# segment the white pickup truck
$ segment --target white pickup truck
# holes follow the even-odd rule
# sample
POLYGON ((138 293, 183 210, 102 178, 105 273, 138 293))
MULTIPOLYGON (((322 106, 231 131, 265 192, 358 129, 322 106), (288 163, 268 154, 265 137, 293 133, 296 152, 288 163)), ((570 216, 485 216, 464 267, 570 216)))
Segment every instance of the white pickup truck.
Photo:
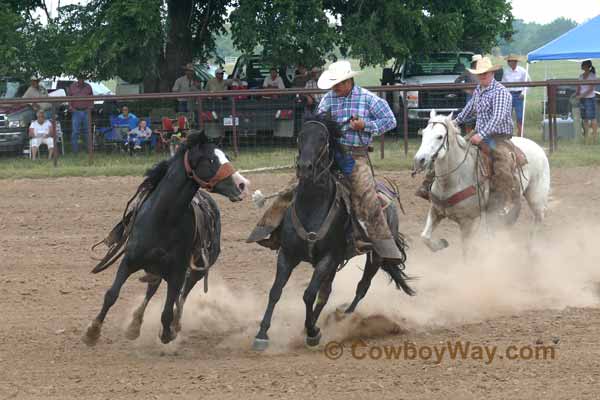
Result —
MULTIPOLYGON (((423 56, 416 56, 408 58, 401 63, 397 63, 393 68, 384 70, 381 84, 406 85, 442 83, 454 83, 470 64, 473 52, 441 52, 423 56)), ((459 89, 446 89, 442 90, 395 92, 387 98, 398 120, 398 129, 402 131, 404 103, 406 104, 409 124, 409 131, 413 132, 425 126, 432 108, 441 113, 459 112, 466 103, 466 93, 459 89), (403 103, 402 93, 407 96, 403 103)))

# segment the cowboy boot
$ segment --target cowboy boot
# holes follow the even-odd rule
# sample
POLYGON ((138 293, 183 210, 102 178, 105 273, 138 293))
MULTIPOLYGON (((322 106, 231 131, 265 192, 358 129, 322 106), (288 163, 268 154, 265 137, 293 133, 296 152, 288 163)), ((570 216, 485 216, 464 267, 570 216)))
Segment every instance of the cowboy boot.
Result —
POLYGON ((280 225, 287 210, 292 202, 296 184, 289 184, 277 197, 265 212, 245 242, 250 243, 256 242, 268 248, 275 249, 279 248, 279 235, 275 232, 280 225))
POLYGON ((416 190, 415 195, 424 199, 428 201, 430 200, 430 195, 431 187, 433 183, 435 177, 435 173, 432 169, 428 170, 422 183, 420 187, 416 190))

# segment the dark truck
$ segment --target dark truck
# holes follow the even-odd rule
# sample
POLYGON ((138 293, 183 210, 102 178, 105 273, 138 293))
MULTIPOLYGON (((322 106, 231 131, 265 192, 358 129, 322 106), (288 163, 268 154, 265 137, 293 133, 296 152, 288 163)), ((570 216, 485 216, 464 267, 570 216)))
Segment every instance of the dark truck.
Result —
MULTIPOLYGON (((236 118, 233 117, 231 99, 207 99, 203 101, 203 111, 201 117, 206 134, 210 137, 215 138, 231 134, 235 123, 238 138, 293 138, 299 129, 304 109, 303 97, 291 95, 285 96, 270 96, 255 93, 251 95, 236 96, 236 118)), ((243 55, 238 58, 229 79, 247 82, 247 89, 262 89, 264 78, 270 74, 270 65, 257 55, 243 55)), ((279 73, 286 87, 290 87, 295 73, 295 66, 283 66, 279 68, 279 73)))
POLYGON ((33 112, 31 107, 27 104, 11 105, 3 105, 1 99, 13 99, 22 97, 28 87, 26 83, 19 80, 7 77, 0 77, 0 153, 10 153, 19 155, 23 154, 23 150, 28 143, 28 127, 33 117, 33 112))
MULTIPOLYGON (((419 84, 452 83, 470 66, 472 52, 442 52, 423 56, 416 56, 408 58, 401 63, 396 63, 393 68, 384 68, 381 85, 408 85, 419 84)), ((441 113, 459 112, 466 105, 466 93, 461 89, 445 89, 439 90, 397 92, 389 93, 387 99, 397 118, 399 131, 402 131, 404 104, 406 104, 408 117, 409 131, 413 132, 426 126, 432 108, 441 113), (403 93, 407 97, 403 100, 403 93)))

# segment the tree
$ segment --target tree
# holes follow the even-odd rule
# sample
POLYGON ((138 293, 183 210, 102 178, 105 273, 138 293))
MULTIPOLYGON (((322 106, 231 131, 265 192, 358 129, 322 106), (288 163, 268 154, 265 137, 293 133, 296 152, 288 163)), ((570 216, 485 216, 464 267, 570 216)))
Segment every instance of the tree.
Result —
POLYGON ((501 41, 500 45, 501 49, 504 54, 513 53, 522 54, 526 54, 538 48, 577 26, 575 21, 561 17, 556 19, 548 24, 543 25, 536 23, 526 23, 521 20, 514 20, 514 27, 515 33, 511 41, 501 41))
POLYGON ((369 0, 325 0, 323 5, 338 21, 336 28, 340 38, 339 43, 342 50, 349 56, 360 59, 362 65, 372 65, 383 64, 392 59, 399 59, 415 53, 425 54, 437 51, 460 50, 488 51, 497 43, 499 38, 510 38, 512 31, 512 18, 510 2, 506 0, 456 0, 452 1, 436 0, 369 0))

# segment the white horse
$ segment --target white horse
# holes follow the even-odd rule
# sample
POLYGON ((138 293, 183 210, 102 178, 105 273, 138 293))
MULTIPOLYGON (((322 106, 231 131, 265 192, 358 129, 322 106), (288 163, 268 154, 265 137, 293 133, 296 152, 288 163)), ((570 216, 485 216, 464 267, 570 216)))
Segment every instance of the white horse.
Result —
MULTIPOLYGON (((459 223, 464 251, 466 251, 471 237, 478 225, 477 221, 486 210, 489 196, 489 181, 481 179, 477 159, 477 149, 459 134, 459 130, 452 121, 452 116, 437 115, 433 109, 427 126, 422 132, 422 143, 414 158, 414 173, 429 169, 432 162, 436 177, 431 189, 432 201, 428 214, 426 224, 421 236, 425 244, 433 251, 438 251, 448 246, 446 239, 432 240, 432 233, 444 217, 459 223)), ((521 178, 522 192, 527 201, 535 219, 534 232, 543 221, 548 202, 550 186, 550 172, 548 160, 544 151, 536 142, 525 138, 515 137, 511 141, 523 151, 527 158, 527 164, 523 166, 521 178)))

